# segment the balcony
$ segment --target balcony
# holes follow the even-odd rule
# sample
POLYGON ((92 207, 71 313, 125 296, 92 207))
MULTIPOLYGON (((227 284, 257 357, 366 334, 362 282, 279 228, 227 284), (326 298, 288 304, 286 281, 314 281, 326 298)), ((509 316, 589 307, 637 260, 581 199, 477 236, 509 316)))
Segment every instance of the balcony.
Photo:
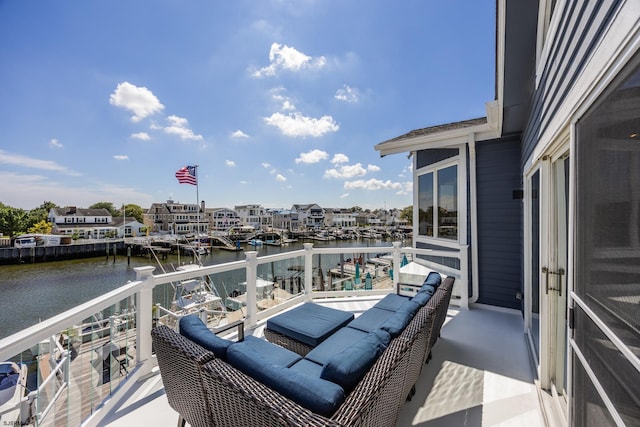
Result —
MULTIPOLYGON (((256 252, 248 252, 245 260, 153 276, 153 267, 137 268, 138 280, 0 341, 0 358, 27 364, 36 380, 22 399, 22 421, 30 425, 85 425, 100 426, 167 425, 176 422, 179 416, 168 404, 152 350, 149 333, 154 323, 176 324, 178 318, 188 312, 171 307, 171 299, 159 302, 154 294, 171 283, 185 285, 203 276, 210 277, 214 283, 225 274, 232 274, 247 287, 239 310, 225 313, 201 310, 212 327, 223 318, 244 320, 246 334, 262 337, 266 318, 309 300, 359 315, 388 293, 394 291, 400 280, 420 280, 420 275, 413 273, 389 275, 377 270, 372 290, 365 290, 354 277, 355 286, 345 286, 343 278, 324 284, 313 274, 322 256, 341 253, 339 248, 316 249, 307 243, 304 250, 257 258, 256 252), (300 290, 285 280, 272 287, 262 287, 265 271, 295 271, 302 274, 300 290)), ((432 350, 433 357, 423 371, 416 385, 417 393, 403 405, 397 424, 429 426, 448 425, 544 425, 530 362, 520 313, 477 306, 466 309, 464 272, 456 272, 461 285, 455 292, 441 336, 432 350)), ((388 249, 392 252, 394 271, 401 271, 400 264, 404 255, 443 255, 434 251, 400 247, 395 244, 388 249)), ((358 248, 356 252, 372 254, 381 250, 377 248, 358 248)))

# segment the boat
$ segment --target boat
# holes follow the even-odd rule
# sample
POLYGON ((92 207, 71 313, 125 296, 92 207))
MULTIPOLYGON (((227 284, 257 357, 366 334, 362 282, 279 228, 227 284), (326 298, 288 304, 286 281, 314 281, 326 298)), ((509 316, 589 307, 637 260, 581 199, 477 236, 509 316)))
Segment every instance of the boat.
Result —
POLYGON ((264 242, 260 239, 252 239, 248 241, 249 245, 254 246, 260 246, 264 244, 264 242))
MULTIPOLYGON (((210 316, 216 314, 212 312, 220 313, 216 323, 220 325, 221 316, 224 317, 225 309, 221 299, 208 276, 203 276, 195 278, 181 281, 174 285, 174 294, 170 310, 174 315, 181 316, 199 312, 203 309, 208 311, 210 316)), ((186 264, 175 269, 178 271, 195 271, 202 267, 196 264, 186 264)))
POLYGON ((23 364, 19 365, 13 362, 0 362, 0 423, 4 426, 17 426, 21 425, 22 421, 20 413, 21 402, 26 393, 27 369, 27 365, 23 364))
MULTIPOLYGON (((259 307, 260 306, 265 304, 260 301, 266 300, 270 300, 272 296, 276 299, 275 291, 278 286, 276 282, 260 278, 256 278, 256 299, 259 307)), ((239 289, 235 289, 226 299, 226 308, 233 311, 239 310, 246 306, 246 291, 247 281, 239 283, 239 289)), ((282 298, 282 296, 278 296, 278 298, 282 298)))

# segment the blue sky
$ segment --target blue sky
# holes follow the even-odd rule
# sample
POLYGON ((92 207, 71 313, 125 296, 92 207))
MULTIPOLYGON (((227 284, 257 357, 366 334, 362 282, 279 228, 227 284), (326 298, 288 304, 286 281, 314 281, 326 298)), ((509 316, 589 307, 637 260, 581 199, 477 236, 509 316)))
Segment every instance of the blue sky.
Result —
POLYGON ((196 203, 196 187, 179 183, 173 174, 183 166, 198 164, 198 196, 211 208, 247 204, 289 208, 294 204, 317 203, 323 207, 401 208, 412 204, 411 160, 401 154, 380 158, 373 145, 414 129, 485 116, 485 103, 495 98, 495 0, 407 1, 316 0, 210 1, 18 1, 0 0, 0 203, 29 210, 48 200, 62 206, 87 207, 97 202, 134 203, 144 208, 169 199, 185 203, 196 203))

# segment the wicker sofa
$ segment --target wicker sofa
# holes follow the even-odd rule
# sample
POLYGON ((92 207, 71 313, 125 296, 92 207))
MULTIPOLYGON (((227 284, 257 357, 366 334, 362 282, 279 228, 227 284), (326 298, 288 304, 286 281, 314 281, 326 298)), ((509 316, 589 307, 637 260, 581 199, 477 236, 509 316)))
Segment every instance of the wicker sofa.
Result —
POLYGON ((396 337, 390 338, 377 328, 366 336, 369 341, 382 337, 383 345, 375 343, 380 349, 379 354, 358 381, 346 390, 340 399, 319 403, 314 400, 326 398, 322 390, 342 390, 341 386, 320 378, 310 378, 287 367, 294 356, 299 360, 296 365, 307 362, 302 357, 282 347, 250 336, 238 343, 225 343, 223 350, 196 336, 182 335, 164 326, 155 327, 152 332, 153 343, 169 403, 180 415, 179 423, 185 421, 194 426, 244 426, 248 425, 345 426, 394 425, 403 402, 412 395, 414 385, 428 357, 442 326, 451 295, 454 279, 447 276, 396 337), (239 366, 237 357, 254 363, 239 366), (265 353, 274 355, 277 361, 267 358, 262 357, 265 353), (227 360, 223 355, 226 350, 227 360))

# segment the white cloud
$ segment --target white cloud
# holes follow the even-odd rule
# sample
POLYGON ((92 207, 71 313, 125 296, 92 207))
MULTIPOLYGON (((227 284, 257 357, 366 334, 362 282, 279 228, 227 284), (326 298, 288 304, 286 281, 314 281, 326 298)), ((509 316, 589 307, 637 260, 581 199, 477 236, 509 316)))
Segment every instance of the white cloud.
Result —
POLYGON ((379 166, 370 164, 367 167, 367 171, 370 172, 377 172, 381 170, 381 168, 379 166))
POLYGON ((228 167, 235 167, 236 165, 236 163, 234 161, 230 160, 225 160, 225 165, 228 167))
POLYGON ((129 160, 128 155, 114 155, 113 158, 117 160, 129 160))
POLYGON ((313 58, 289 46, 273 43, 271 46, 269 56, 270 65, 254 72, 253 76, 258 78, 276 76, 281 70, 296 72, 306 69, 318 69, 324 67, 327 61, 323 56, 313 58))
POLYGON ((330 156, 326 152, 316 149, 313 150, 306 153, 300 153, 300 157, 296 158, 294 162, 299 163, 311 164, 320 162, 321 160, 325 160, 330 156))
POLYGON ((150 90, 145 87, 138 87, 128 82, 123 82, 118 84, 116 90, 110 96, 110 103, 114 106, 123 108, 134 113, 130 120, 137 122, 164 109, 164 105, 162 105, 158 99, 150 90))
POLYGON ((277 174, 276 179, 277 181, 281 182, 285 182, 287 179, 283 175, 279 174, 277 174))
POLYGON ((264 119, 267 124, 278 128, 285 136, 300 137, 304 137, 308 136, 319 137, 330 132, 335 132, 339 130, 339 126, 334 121, 332 117, 325 115, 318 119, 304 116, 298 112, 287 115, 280 113, 275 113, 271 116, 264 119))
POLYGON ((345 193, 341 195, 340 198, 340 199, 344 199, 348 197, 349 195, 349 193, 345 193))
POLYGON ((260 164, 265 168, 269 168, 271 166, 268 162, 264 162, 260 164))
POLYGON ((289 101, 291 100, 285 100, 282 105, 281 109, 284 111, 295 111, 296 108, 294 104, 289 101))
POLYGON ((349 161, 349 157, 347 155, 340 153, 336 153, 331 161, 331 163, 335 164, 344 163, 345 163, 349 161))
POLYGON ((345 189, 363 189, 372 191, 383 190, 396 190, 396 194, 403 195, 410 194, 412 190, 412 182, 393 182, 389 180, 385 181, 377 179, 370 179, 368 180, 363 180, 347 181, 343 184, 345 189))
POLYGON ((325 178, 348 179, 353 178, 359 176, 363 176, 367 174, 367 170, 363 168, 361 164, 359 163, 353 165, 347 165, 332 169, 326 170, 324 176, 325 178))
POLYGON ((244 132, 240 130, 237 130, 231 134, 231 138, 242 139, 240 138, 244 139, 249 138, 249 135, 245 134, 244 132))
POLYGON ((147 141, 151 139, 149 134, 146 132, 140 132, 136 133, 132 133, 130 137, 134 139, 138 139, 140 140, 147 141))
POLYGON ((10 154, 0 149, 0 164, 8 164, 16 166, 59 172, 71 176, 79 176, 82 175, 64 166, 59 165, 52 161, 46 160, 42 160, 20 155, 10 154))
POLYGON ((359 101, 359 93, 358 89, 349 87, 346 83, 343 87, 336 92, 335 97, 337 99, 349 103, 355 103, 359 101))
POLYGON ((61 148, 64 146, 57 140, 59 139, 54 138, 50 140, 49 145, 52 147, 57 148, 61 148))
POLYGON ((169 123, 169 126, 163 128, 164 132, 170 134, 178 135, 181 139, 186 140, 201 140, 203 139, 202 135, 197 135, 189 128, 187 119, 173 115, 166 118, 169 123))

